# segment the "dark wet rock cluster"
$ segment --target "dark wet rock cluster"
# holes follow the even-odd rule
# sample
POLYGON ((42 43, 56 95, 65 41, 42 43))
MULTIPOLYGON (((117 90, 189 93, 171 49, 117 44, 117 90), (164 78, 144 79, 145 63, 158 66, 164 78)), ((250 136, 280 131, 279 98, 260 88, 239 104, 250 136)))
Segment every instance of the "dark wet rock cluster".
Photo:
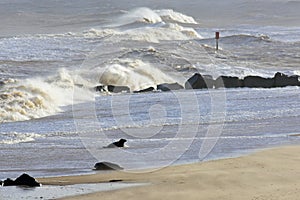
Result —
MULTIPOLYGON (((169 91, 185 89, 200 89, 237 88, 247 87, 248 88, 272 88, 277 87, 296 86, 300 86, 300 77, 296 75, 291 76, 278 72, 272 78, 268 78, 257 76, 247 76, 242 79, 238 77, 230 76, 221 76, 215 79, 210 75, 203 75, 196 73, 186 81, 184 87, 178 83, 164 83, 157 85, 156 90, 166 92, 164 91, 169 91)), ((116 93, 125 92, 130 92, 130 88, 126 86, 116 86, 110 85, 106 86, 100 85, 94 88, 96 91, 105 92, 103 91, 116 93)), ((132 92, 137 93, 150 92, 155 90, 154 86, 137 91, 132 92)))
POLYGON ((34 178, 29 175, 24 173, 25 174, 23 174, 14 180, 13 180, 9 178, 8 178, 5 180, 0 182, 2 186, 18 186, 35 187, 40 187, 41 185, 41 184, 37 182, 34 178))
POLYGON ((197 89, 220 88, 239 88, 243 87, 252 88, 273 88, 277 87, 296 86, 300 86, 300 77, 296 75, 290 76, 284 74, 279 72, 277 72, 272 78, 268 78, 257 76, 247 76, 242 79, 237 77, 227 76, 220 76, 214 81, 211 76, 203 76, 198 73, 194 74, 191 78, 186 81, 185 85, 185 89, 197 89))

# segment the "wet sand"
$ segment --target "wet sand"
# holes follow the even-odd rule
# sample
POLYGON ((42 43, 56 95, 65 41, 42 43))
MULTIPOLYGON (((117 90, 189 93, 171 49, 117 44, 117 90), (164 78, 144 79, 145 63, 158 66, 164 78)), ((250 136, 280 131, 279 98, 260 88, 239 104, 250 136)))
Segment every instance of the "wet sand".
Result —
POLYGON ((246 199, 253 200, 288 199, 286 200, 298 199, 300 195, 300 146, 290 146, 272 149, 268 149, 248 156, 218 160, 200 163, 176 166, 172 166, 150 172, 129 173, 125 172, 99 173, 92 175, 87 175, 68 177, 64 177, 44 178, 38 179, 42 184, 63 185, 108 182, 112 180, 122 180, 123 182, 144 183, 150 183, 146 185, 111 191, 100 192, 71 197, 62 198, 65 200, 74 200, 115 199, 131 199, 135 200, 146 199, 198 199, 203 199, 207 200, 211 199, 234 200, 246 199))

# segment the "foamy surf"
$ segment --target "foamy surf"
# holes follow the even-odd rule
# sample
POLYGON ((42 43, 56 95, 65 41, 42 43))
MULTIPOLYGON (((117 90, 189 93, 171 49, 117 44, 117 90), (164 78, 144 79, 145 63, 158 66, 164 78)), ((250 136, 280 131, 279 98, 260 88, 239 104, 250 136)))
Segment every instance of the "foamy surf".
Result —
POLYGON ((105 85, 119 85, 128 86, 132 91, 136 91, 150 87, 154 87, 155 88, 158 84, 166 82, 169 83, 176 82, 173 78, 164 73, 160 70, 152 65, 153 64, 143 62, 143 61, 138 59, 134 60, 130 59, 121 59, 115 64, 109 65, 104 68, 103 72, 100 73, 100 77, 99 82, 105 85))
POLYGON ((125 13, 119 17, 118 16, 110 26, 123 26, 129 24, 135 23, 136 22, 140 22, 153 24, 160 23, 167 23, 172 22, 176 23, 189 24, 197 24, 196 20, 193 17, 185 15, 185 14, 177 12, 171 9, 153 10, 149 8, 145 7, 139 7, 141 8, 137 8, 127 11, 122 11, 125 13))
POLYGON ((190 24, 199 24, 190 16, 188 16, 170 9, 157 10, 153 10, 149 8, 144 7, 138 8, 128 11, 123 11, 125 12, 122 16, 118 17, 110 24, 105 27, 107 28, 101 29, 93 28, 82 33, 86 37, 95 37, 102 36, 115 35, 119 37, 114 37, 114 42, 117 38, 121 41, 126 39, 151 42, 155 42, 157 43, 162 40, 179 40, 200 39, 202 38, 200 34, 194 29, 190 27, 185 27, 185 25, 190 24))
POLYGON ((35 141, 36 138, 42 138, 43 136, 39 134, 33 133, 25 133, 12 132, 8 133, 0 133, 0 144, 10 144, 8 145, 22 143, 27 142, 31 142, 35 141))
POLYGON ((275 27, 273 33, 267 33, 272 27, 256 29, 241 27, 221 30, 220 51, 215 51, 214 45, 215 41, 212 37, 214 29, 203 30, 196 20, 188 12, 184 14, 171 9, 150 9, 145 6, 116 13, 118 16, 110 15, 110 23, 92 27, 83 31, 52 34, 39 34, 13 37, 0 39, 4 49, 0 53, 0 60, 3 64, 3 69, 5 76, 14 76, 14 70, 28 79, 19 79, 15 82, 4 82, 0 92, 1 103, 0 114, 0 122, 7 122, 28 120, 52 115, 62 111, 62 107, 73 104, 73 92, 74 88, 78 89, 84 98, 90 100, 94 94, 90 89, 97 85, 113 85, 128 86, 131 91, 137 91, 163 83, 172 83, 177 82, 183 85, 186 80, 196 72, 211 75, 215 78, 221 75, 234 76, 242 78, 249 75, 257 75, 263 77, 273 77, 278 70, 288 74, 299 74, 299 70, 295 70, 298 56, 292 56, 297 46, 283 41, 279 42, 273 38, 287 38, 293 35, 293 39, 297 38, 297 28, 291 28, 285 31, 275 27), (269 68, 278 65, 289 64, 292 69, 277 70, 281 67, 269 68), (288 47, 283 54, 273 54, 283 46, 288 47), (87 66, 90 58, 90 54, 95 54, 93 66, 87 66), (77 68, 72 71, 68 69, 60 69, 59 63, 67 68, 77 68), (45 71, 46 76, 35 76, 45 71), (249 57, 249 51, 254 55, 249 57))
MULTIPOLYGON (((61 69, 57 75, 42 78, 40 77, 22 80, 18 80, 14 83, 6 84, 1 88, 0 93, 1 103, 0 114, 0 123, 7 122, 17 121, 21 121, 48 116, 56 113, 62 111, 61 108, 63 106, 69 105, 73 103, 73 91, 74 87, 77 87, 74 81, 75 78, 70 75, 67 70, 61 69)), ((79 89, 84 94, 81 100, 89 99, 91 95, 90 91, 86 89, 79 89)))

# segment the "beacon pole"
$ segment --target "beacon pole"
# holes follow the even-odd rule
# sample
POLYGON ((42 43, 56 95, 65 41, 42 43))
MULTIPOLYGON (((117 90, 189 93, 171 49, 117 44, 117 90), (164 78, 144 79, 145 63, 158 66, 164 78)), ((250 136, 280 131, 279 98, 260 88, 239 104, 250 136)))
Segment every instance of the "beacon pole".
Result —
POLYGON ((215 32, 216 46, 216 50, 220 49, 219 48, 218 42, 219 38, 219 32, 215 32))

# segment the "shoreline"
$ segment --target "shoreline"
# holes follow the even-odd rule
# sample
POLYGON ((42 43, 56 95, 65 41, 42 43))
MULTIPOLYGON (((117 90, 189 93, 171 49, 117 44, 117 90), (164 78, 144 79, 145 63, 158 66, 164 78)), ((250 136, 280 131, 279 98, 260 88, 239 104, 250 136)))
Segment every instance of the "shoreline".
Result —
POLYGON ((84 199, 89 200, 98 199, 101 194, 101 199, 116 199, 121 197, 124 199, 156 199, 160 198, 167 199, 229 199, 292 199, 296 199, 300 194, 300 156, 298 155, 300 151, 300 145, 295 146, 290 146, 278 147, 264 150, 245 156, 234 158, 229 158, 198 163, 170 166, 150 172, 146 172, 132 173, 119 171, 108 173, 100 173, 76 176, 66 176, 46 178, 37 178, 38 181, 44 185, 57 185, 64 186, 76 184, 107 183, 111 181, 118 180, 125 183, 149 183, 146 185, 110 191, 105 191, 75 196, 60 198, 62 200, 71 200, 84 199))

